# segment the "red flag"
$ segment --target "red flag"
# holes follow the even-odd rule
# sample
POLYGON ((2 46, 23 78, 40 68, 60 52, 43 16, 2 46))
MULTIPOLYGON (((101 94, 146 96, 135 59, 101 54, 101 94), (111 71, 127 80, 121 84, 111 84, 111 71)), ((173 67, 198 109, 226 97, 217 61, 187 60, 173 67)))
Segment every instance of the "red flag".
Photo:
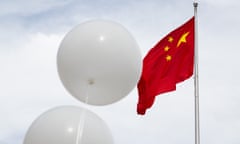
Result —
POLYGON ((193 72, 194 58, 194 17, 193 17, 184 24, 168 34, 168 35, 161 40, 150 50, 146 56, 143 61, 143 67, 142 74, 137 86, 138 86, 139 102, 138 100, 137 110, 138 114, 145 114, 146 109, 150 108, 153 104, 155 97, 160 94, 171 91, 176 90, 176 84, 185 80, 192 76, 193 72))

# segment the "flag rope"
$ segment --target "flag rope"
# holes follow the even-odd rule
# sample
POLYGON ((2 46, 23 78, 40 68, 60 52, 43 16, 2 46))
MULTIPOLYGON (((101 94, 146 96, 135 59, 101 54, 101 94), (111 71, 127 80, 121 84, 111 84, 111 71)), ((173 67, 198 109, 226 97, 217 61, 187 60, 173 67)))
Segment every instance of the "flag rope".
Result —
MULTIPOLYGON (((76 142, 76 144, 80 144, 82 142, 82 138, 84 129, 86 114, 86 110, 84 108, 83 111, 81 115, 80 116, 80 117, 77 129, 76 142)), ((88 80, 88 82, 86 90, 85 99, 84 101, 87 105, 88 103, 89 93, 89 89, 92 84, 94 84, 94 81, 92 80, 88 80)))

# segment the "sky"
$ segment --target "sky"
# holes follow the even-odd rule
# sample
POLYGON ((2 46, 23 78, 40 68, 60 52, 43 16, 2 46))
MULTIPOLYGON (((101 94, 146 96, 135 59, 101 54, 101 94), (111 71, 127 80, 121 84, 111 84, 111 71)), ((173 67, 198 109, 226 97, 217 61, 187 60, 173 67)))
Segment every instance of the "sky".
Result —
MULTIPOLYGON (((113 104, 105 106, 91 106, 78 101, 65 90, 58 76, 56 64, 56 55, 62 39, 73 27, 88 20, 97 19, 108 19, 122 24, 134 37, 139 45, 143 57, 159 40, 193 16, 193 1, 187 0, 178 1, 174 0, 165 1, 161 0, 108 0, 36 0, 32 1, 2 0, 0 4, 0 88, 0 144, 22 144, 25 135, 32 122, 40 115, 46 111, 57 106, 72 105, 79 106, 91 110, 104 120, 110 129, 116 144, 144 144, 149 143, 177 144, 181 143, 188 144, 194 143, 194 96, 193 77, 177 86, 177 90, 157 97, 153 106, 144 117, 136 114, 136 105, 138 97, 136 87, 123 99, 113 104)), ((199 0, 198 17, 199 66, 200 110, 200 125, 201 143, 210 144, 214 143, 223 144, 240 144, 240 139, 240 99, 239 54, 238 43, 240 28, 240 19, 237 15, 240 11, 240 2, 236 0, 199 0)))

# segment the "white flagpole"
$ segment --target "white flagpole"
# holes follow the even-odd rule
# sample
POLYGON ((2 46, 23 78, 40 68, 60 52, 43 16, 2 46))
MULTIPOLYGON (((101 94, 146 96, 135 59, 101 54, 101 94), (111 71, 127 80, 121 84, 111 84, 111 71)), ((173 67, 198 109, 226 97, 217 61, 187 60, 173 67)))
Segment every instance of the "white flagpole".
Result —
POLYGON ((194 86, 195 102, 195 144, 200 144, 200 127, 199 110, 199 88, 198 71, 198 27, 197 11, 198 4, 196 1, 193 3, 194 9, 194 41, 194 86))

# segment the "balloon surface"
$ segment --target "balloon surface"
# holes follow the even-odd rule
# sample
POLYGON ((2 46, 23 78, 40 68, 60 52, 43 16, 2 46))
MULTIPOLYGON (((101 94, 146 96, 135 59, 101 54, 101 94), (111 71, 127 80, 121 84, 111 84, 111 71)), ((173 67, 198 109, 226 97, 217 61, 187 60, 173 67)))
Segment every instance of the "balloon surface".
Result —
POLYGON ((24 144, 113 144, 113 139, 110 131, 104 121, 95 114, 94 113, 82 108, 73 106, 62 106, 50 110, 46 112, 41 115, 34 121, 25 135, 24 144))
POLYGON ((134 38, 124 27, 117 23, 105 20, 93 20, 81 24, 72 29, 63 39, 59 48, 57 58, 57 65, 60 78, 65 88, 69 91, 72 96, 85 103, 93 105, 107 105, 118 101, 127 95, 136 85, 140 76, 142 63, 140 50, 134 38))

